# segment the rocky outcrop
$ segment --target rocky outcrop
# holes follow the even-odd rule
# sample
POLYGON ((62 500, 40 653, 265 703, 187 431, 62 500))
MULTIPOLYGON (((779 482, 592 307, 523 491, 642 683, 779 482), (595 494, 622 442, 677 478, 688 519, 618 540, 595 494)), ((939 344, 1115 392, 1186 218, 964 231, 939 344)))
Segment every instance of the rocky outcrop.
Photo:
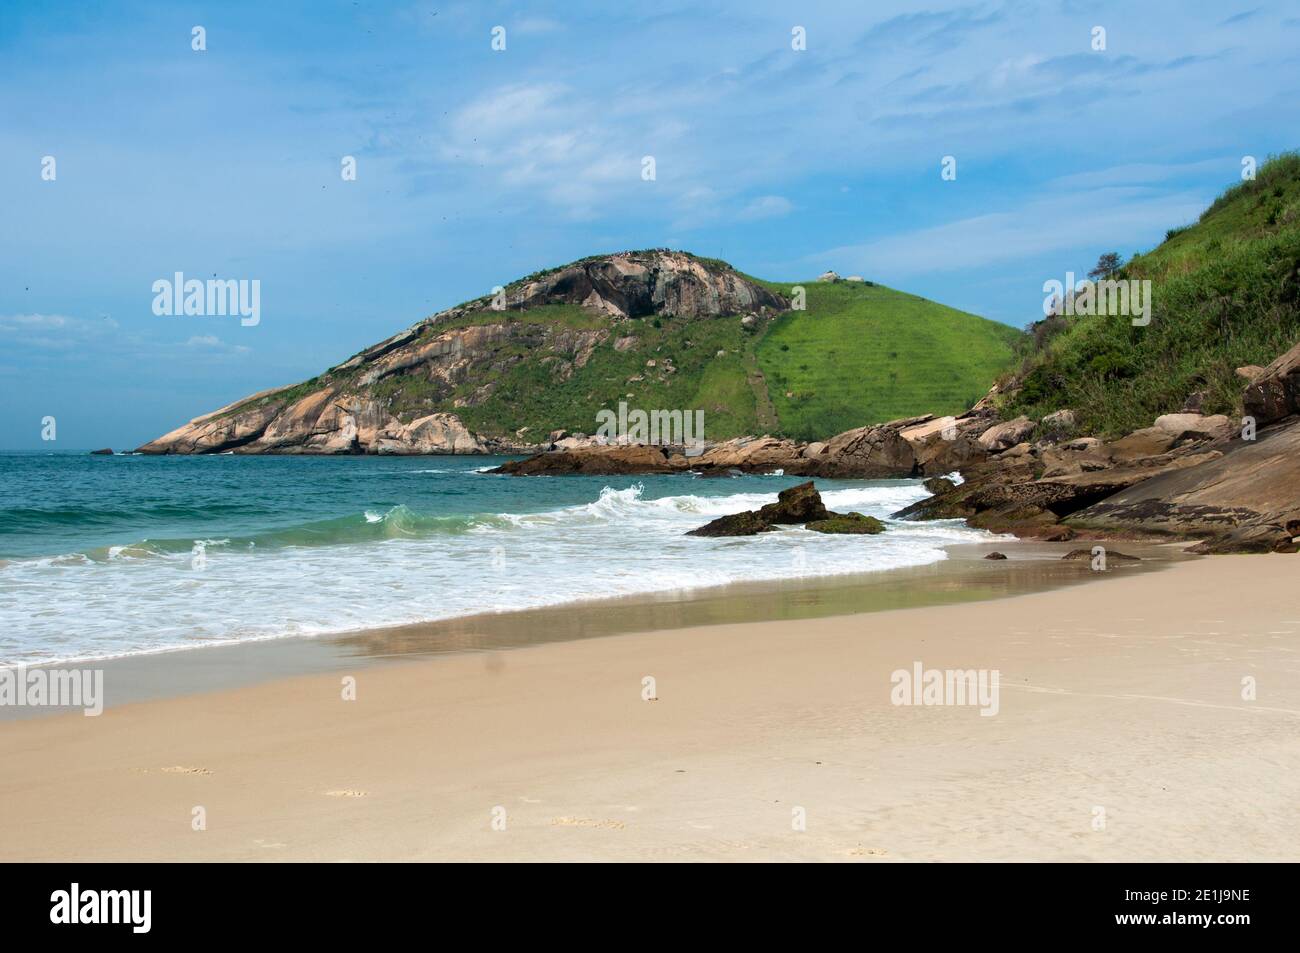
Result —
POLYGON ((828 519, 836 515, 825 507, 812 480, 781 491, 778 495, 778 502, 765 505, 757 511, 759 518, 770 524, 779 525, 801 524, 828 519))
POLYGON ((1063 443, 1017 444, 964 471, 966 482, 938 493, 899 512, 897 517, 918 519, 960 518, 979 528, 1044 539, 1068 539, 1076 535, 1077 527, 1066 518, 1119 492, 1152 479, 1160 473, 1195 467, 1223 455, 1221 451, 1194 440, 1175 447, 1178 438, 1164 429, 1150 428, 1154 433, 1139 432, 1111 443, 1085 437, 1063 443))
MULTIPOLYGON (((652 472, 687 470, 709 476, 733 472, 752 473, 782 472, 787 475, 826 478, 883 479, 938 475, 965 469, 985 460, 990 454, 979 445, 980 434, 997 420, 989 411, 954 417, 923 415, 850 430, 821 441, 806 443, 769 436, 745 436, 706 446, 702 452, 688 457, 682 448, 664 448, 661 455, 644 456, 652 472)), ((523 461, 511 461, 494 472, 516 475, 611 474, 634 472, 632 454, 612 452, 600 445, 565 446, 563 439, 552 444, 557 449, 523 461)))
MULTIPOLYGON (((264 391, 203 416, 139 448, 143 454, 223 453, 404 454, 445 453, 529 453, 544 448, 540 435, 486 436, 467 429, 457 411, 489 402, 510 370, 529 357, 537 360, 554 381, 565 381, 587 364, 596 348, 606 345, 626 353, 637 341, 618 326, 652 314, 698 318, 775 313, 789 307, 785 299, 723 265, 678 252, 656 250, 594 257, 508 285, 498 296, 485 297, 445 310, 357 354, 308 383, 264 391), (578 306, 605 321, 594 324, 521 320, 520 311, 560 305, 578 306)), ((646 362, 664 377, 677 371, 669 357, 646 362)))
MULTIPOLYGON (((1107 561, 1121 563, 1142 561, 1138 557, 1115 550, 1107 550, 1103 549, 1100 555, 1107 561)), ((1091 549, 1083 548, 1070 551, 1060 558, 1066 561, 1090 561, 1098 557, 1094 555, 1091 549)))
POLYGON ((681 472, 686 469, 686 458, 680 453, 671 455, 665 447, 621 444, 551 452, 535 455, 522 460, 510 461, 490 473, 523 476, 653 474, 681 472))
MULTIPOLYGON (((981 528, 1049 539, 1066 539, 1076 536, 1158 536, 1202 539, 1188 551, 1203 554, 1241 552, 1296 552, 1300 539, 1300 417, 1297 413, 1300 378, 1300 344, 1264 368, 1238 368, 1246 387, 1242 400, 1248 414, 1253 413, 1263 429, 1239 432, 1231 417, 1187 411, 1159 416, 1153 425, 1109 442, 1090 437, 1018 445, 990 455, 986 461, 963 471, 966 481, 958 487, 934 487, 934 495, 895 514, 901 518, 961 518, 981 528)), ((986 430, 980 441, 993 448, 1004 442, 1005 424, 986 430)))
POLYGON ((404 422, 387 412, 379 401, 354 394, 337 394, 329 387, 292 402, 274 403, 233 413, 227 409, 199 418, 136 451, 148 454, 218 453, 222 452, 278 454, 308 453, 317 454, 473 454, 515 452, 531 448, 507 441, 483 438, 467 429, 456 415, 445 413, 430 414, 404 422))
POLYGON ((805 527, 809 530, 826 534, 865 535, 875 535, 885 531, 885 525, 878 519, 855 512, 849 513, 807 523, 805 527))
POLYGON ((858 513, 840 514, 827 510, 812 480, 779 492, 777 503, 767 504, 759 509, 723 516, 685 534, 691 536, 714 537, 747 536, 771 531, 782 525, 806 525, 807 529, 830 534, 874 534, 884 531, 884 525, 877 520, 858 513))
POLYGON ((1022 443, 1035 429, 1035 423, 1027 417, 1022 416, 1010 421, 996 424, 983 431, 978 440, 980 447, 991 453, 1001 452, 1022 443))
POLYGON ((1205 416, 1198 413, 1179 413, 1162 415, 1155 420, 1155 427, 1172 435, 1175 442, 1190 439, 1211 439, 1228 436, 1235 429, 1233 423, 1224 415, 1205 416))
POLYGON ((784 299, 729 269, 711 268, 694 256, 666 250, 638 253, 626 253, 587 259, 521 282, 507 289, 506 308, 525 309, 545 304, 571 303, 619 317, 638 317, 650 315, 687 316, 726 315, 754 312, 764 308, 780 311, 789 307, 784 299))
POLYGON ((1074 514, 1070 522, 1084 528, 1107 530, 1125 527, 1183 536, 1209 536, 1217 540, 1199 551, 1206 552, 1266 550, 1288 546, 1292 536, 1287 525, 1300 518, 1300 420, 1291 419, 1258 432, 1255 440, 1234 439, 1213 444, 1218 450, 1199 466, 1168 471, 1095 502, 1074 514))
POLYGON ((1243 397, 1243 407, 1246 415, 1254 418, 1257 426, 1262 427, 1300 412, 1300 343, 1297 344, 1262 370, 1251 368, 1240 368, 1237 373, 1253 378, 1246 388, 1243 397))

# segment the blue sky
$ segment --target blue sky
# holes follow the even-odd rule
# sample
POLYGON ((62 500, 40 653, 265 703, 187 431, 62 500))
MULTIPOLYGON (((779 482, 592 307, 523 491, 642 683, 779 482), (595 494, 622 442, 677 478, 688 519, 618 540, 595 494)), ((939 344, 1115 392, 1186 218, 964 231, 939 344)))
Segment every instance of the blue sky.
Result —
POLYGON ((57 4, 4 0, 0 27, 0 449, 130 448, 249 392, 306 378, 425 316, 537 269, 603 251, 666 245, 724 258, 746 272, 783 281, 851 272, 1020 327, 1041 315, 1043 281, 1088 268, 1101 252, 1146 250, 1239 177, 1241 160, 1300 146, 1300 10, 1288 3, 1194 3, 724 3, 703 14, 697 4, 269 2, 57 4), (151 283, 174 273, 261 281, 261 323, 248 328, 230 316, 155 316, 151 283), (57 418, 57 443, 41 442, 41 419, 57 418), (357 157, 357 180, 341 180, 342 156, 357 157), (943 156, 957 158, 956 180, 940 178, 943 156), (505 26, 506 50, 492 51, 492 27, 505 26), (191 49, 193 26, 206 29, 206 51, 191 49), (793 27, 805 27, 807 50, 791 49, 793 27), (641 179, 644 155, 656 158, 656 180, 641 179), (1105 27, 1106 50, 1092 50, 1093 27, 1105 27), (41 179, 43 156, 57 161, 54 181, 41 179))

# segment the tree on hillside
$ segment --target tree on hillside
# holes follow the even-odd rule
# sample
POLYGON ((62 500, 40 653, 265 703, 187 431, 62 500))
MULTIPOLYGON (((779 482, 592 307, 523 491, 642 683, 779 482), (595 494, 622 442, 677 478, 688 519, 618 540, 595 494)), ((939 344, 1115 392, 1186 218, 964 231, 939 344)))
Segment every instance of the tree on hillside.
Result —
POLYGON ((1118 271, 1122 264, 1122 260, 1116 252, 1101 254, 1096 265, 1088 274, 1089 278, 1096 280, 1100 280, 1112 277, 1118 271))

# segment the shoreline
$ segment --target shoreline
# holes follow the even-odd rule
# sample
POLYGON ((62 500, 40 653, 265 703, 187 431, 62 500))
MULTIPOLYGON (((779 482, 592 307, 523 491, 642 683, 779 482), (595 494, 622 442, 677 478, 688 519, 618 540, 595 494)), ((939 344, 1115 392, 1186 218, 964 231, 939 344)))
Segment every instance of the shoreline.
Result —
MULTIPOLYGON (((735 582, 728 584, 585 599, 501 612, 488 611, 419 622, 308 635, 294 634, 225 642, 213 641, 103 657, 42 661, 4 667, 11 669, 104 670, 108 706, 243 687, 277 679, 413 658, 477 652, 496 652, 540 644, 716 624, 818 618, 1010 598, 1017 595, 1103 581, 1084 564, 1061 562, 1060 555, 1083 544, 995 538, 980 543, 956 543, 944 547, 945 558, 932 563, 857 573, 735 582), (985 561, 984 554, 996 550, 1008 553, 1006 561, 985 561)), ((1180 553, 1185 541, 1174 543, 1124 543, 1144 561, 1118 569, 1124 573, 1158 571, 1173 563, 1193 558, 1180 553)), ((59 715, 68 709, 0 707, 0 722, 59 715)))
POLYGON ((815 618, 718 624, 533 645, 507 652, 459 653, 356 671, 356 701, 341 700, 339 673, 302 675, 245 687, 110 707, 98 719, 72 715, 0 724, 0 755, 12 769, 0 783, 0 857, 10 860, 887 860, 1295 860, 1300 854, 1294 779, 1300 771, 1300 617, 1287 588, 1295 568, 1279 555, 1182 561, 1159 572, 1116 571, 1099 586, 1070 586, 1003 599, 815 618), (1000 671, 1002 690, 996 718, 968 706, 902 707, 891 704, 890 673, 916 664, 1000 671), (1258 677, 1258 699, 1241 698, 1245 676, 1258 677), (655 704, 642 699, 645 676, 655 678, 655 704), (791 828, 795 810, 805 812, 806 828, 791 828), (206 820, 202 831, 190 823, 200 807, 206 820))

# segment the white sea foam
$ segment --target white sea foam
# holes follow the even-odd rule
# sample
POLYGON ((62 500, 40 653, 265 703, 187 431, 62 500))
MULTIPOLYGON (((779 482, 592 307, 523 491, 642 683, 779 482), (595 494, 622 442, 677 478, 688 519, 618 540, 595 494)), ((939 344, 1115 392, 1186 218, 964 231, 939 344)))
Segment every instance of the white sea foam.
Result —
MULTIPOLYGON (((364 524, 384 524, 381 538, 333 545, 231 546, 228 539, 204 539, 205 557, 198 566, 189 552, 149 551, 149 558, 131 558, 137 547, 113 546, 98 560, 79 555, 10 561, 0 566, 0 664, 102 657, 294 635, 315 635, 494 611, 505 611, 611 596, 682 590, 741 581, 836 575, 925 564, 943 559, 945 544, 990 538, 958 522, 894 523, 878 536, 828 536, 793 527, 755 537, 707 539, 683 535, 712 518, 775 501, 775 493, 738 493, 724 496, 676 495, 647 499, 641 486, 605 490, 588 503, 540 513, 508 514, 463 521, 453 533, 430 529, 430 519, 401 506, 364 513, 364 524)), ((827 507, 883 518, 928 494, 914 481, 890 481, 823 491, 827 507)))

